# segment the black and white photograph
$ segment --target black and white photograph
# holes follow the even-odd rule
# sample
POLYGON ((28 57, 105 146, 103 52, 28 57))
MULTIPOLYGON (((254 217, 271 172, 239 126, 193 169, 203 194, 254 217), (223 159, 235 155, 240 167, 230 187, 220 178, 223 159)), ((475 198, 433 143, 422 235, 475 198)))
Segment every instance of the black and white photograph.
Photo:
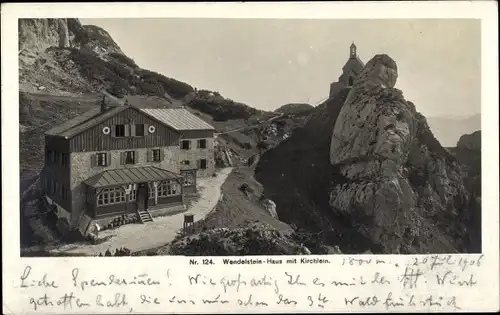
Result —
POLYGON ((18 19, 20 206, 20 257, 89 256, 204 256, 382 254, 449 254, 482 252, 481 230, 481 21, 477 19, 343 19, 134 18, 80 18, 62 17, 18 19))

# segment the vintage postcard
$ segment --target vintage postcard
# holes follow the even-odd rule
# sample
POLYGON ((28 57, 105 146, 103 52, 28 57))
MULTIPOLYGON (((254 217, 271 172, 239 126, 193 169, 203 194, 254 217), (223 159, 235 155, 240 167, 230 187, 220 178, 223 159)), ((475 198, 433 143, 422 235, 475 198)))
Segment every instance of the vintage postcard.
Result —
POLYGON ((496 2, 439 2, 242 3, 110 4, 2 4, 2 122, 3 312, 7 314, 134 313, 201 313, 499 311, 498 92, 498 19, 496 2))

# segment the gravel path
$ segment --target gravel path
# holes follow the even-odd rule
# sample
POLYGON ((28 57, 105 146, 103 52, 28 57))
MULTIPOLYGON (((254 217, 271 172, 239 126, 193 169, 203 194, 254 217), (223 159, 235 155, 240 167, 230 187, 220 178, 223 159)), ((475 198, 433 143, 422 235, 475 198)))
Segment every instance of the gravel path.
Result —
MULTIPOLYGON (((110 239, 100 244, 95 245, 75 244, 69 245, 53 250, 53 252, 79 254, 95 254, 104 253, 108 249, 112 252, 119 248, 125 247, 129 249, 133 252, 158 247, 166 244, 170 242, 176 237, 177 233, 183 226, 184 216, 185 212, 178 214, 154 218, 154 222, 150 222, 145 224, 130 224, 122 226, 112 230, 106 230, 99 233, 99 238, 111 237, 110 239)), ((195 222, 202 219, 217 205, 221 192, 221 187, 232 170, 232 168, 225 168, 217 172, 217 176, 213 177, 198 179, 198 190, 201 196, 188 208, 187 212, 193 214, 195 222)))

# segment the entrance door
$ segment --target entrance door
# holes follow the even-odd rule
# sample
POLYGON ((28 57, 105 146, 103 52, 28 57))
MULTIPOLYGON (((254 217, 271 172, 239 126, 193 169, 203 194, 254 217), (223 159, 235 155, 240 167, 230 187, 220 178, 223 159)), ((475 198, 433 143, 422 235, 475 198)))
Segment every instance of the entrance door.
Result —
POLYGON ((147 210, 148 206, 148 195, 149 197, 148 187, 147 183, 139 183, 137 189, 137 195, 136 199, 137 205, 137 209, 138 211, 142 211, 147 210))

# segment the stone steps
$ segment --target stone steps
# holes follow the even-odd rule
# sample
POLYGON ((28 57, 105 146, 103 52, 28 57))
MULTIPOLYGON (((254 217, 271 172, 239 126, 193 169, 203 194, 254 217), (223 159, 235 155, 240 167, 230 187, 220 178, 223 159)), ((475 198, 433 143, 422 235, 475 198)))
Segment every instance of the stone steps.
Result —
POLYGON ((140 219, 142 223, 153 222, 153 219, 149 211, 147 210, 143 210, 141 211, 137 211, 139 218, 140 219))

